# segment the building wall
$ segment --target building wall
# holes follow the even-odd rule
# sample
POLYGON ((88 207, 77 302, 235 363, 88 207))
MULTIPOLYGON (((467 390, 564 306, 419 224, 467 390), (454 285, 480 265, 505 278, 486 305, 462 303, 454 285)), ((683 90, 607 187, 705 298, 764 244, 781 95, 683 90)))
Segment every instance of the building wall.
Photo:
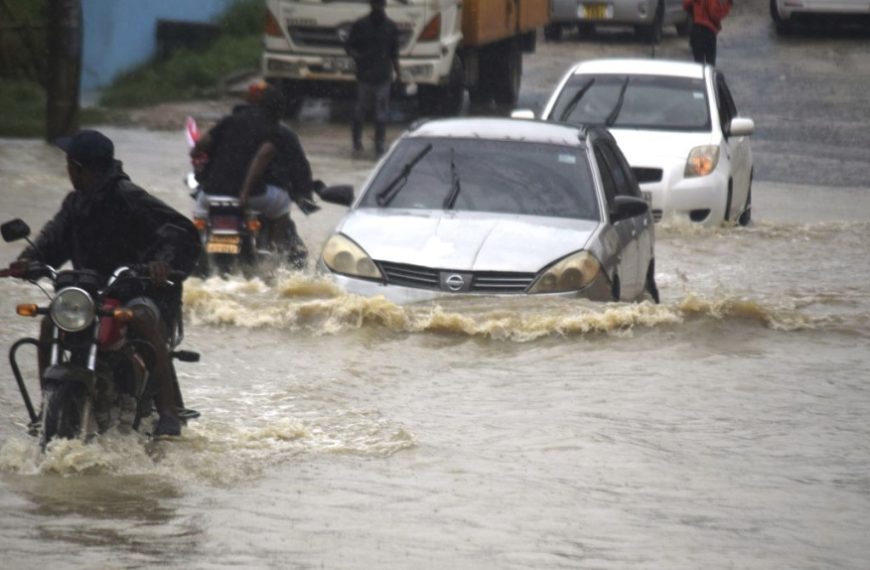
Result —
POLYGON ((195 22, 212 22, 235 0, 82 0, 83 22, 83 52, 81 90, 83 102, 93 99, 94 93, 111 83, 116 76, 149 60, 156 52, 156 26, 158 19, 195 22))

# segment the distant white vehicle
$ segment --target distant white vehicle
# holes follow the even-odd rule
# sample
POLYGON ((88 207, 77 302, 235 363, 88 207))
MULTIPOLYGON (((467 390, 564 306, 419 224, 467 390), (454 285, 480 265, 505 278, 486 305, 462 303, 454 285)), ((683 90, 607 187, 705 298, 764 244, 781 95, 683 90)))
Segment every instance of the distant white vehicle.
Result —
POLYGON ((754 121, 740 117, 723 75, 712 66, 686 62, 640 59, 603 59, 586 61, 574 65, 559 83, 541 113, 544 120, 580 125, 607 127, 627 158, 657 221, 666 218, 681 219, 705 225, 718 225, 725 221, 747 225, 751 218, 751 190, 753 163, 749 137, 754 132, 754 121))
POLYGON ((782 34, 791 32, 795 24, 815 24, 825 20, 846 23, 855 23, 857 18, 862 17, 865 23, 870 23, 870 1, 866 0, 770 0, 770 10, 777 32, 782 34))
POLYGON ((565 27, 577 27, 580 34, 588 34, 600 27, 633 26, 637 35, 653 43, 660 43, 664 26, 675 25, 679 35, 688 35, 690 24, 688 13, 682 8, 682 0, 610 0, 606 1, 550 0, 550 23, 544 28, 545 40, 559 40, 565 27))

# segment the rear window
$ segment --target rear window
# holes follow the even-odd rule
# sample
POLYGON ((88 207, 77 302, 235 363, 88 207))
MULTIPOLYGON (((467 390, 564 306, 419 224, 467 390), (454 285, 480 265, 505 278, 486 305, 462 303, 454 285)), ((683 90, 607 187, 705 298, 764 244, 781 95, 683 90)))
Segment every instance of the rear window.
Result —
POLYGON ((600 125, 617 128, 628 128, 683 131, 711 131, 711 125, 706 87, 703 79, 645 75, 619 75, 613 74, 591 75, 584 74, 571 77, 560 94, 549 118, 556 121, 580 125, 600 125))
POLYGON ((362 207, 380 207, 414 209, 445 209, 600 220, 598 200, 585 150, 578 147, 511 141, 495 141, 468 139, 413 138, 403 140, 391 155, 376 176, 361 202, 362 207), (406 178, 402 174, 407 165, 411 165, 406 178))

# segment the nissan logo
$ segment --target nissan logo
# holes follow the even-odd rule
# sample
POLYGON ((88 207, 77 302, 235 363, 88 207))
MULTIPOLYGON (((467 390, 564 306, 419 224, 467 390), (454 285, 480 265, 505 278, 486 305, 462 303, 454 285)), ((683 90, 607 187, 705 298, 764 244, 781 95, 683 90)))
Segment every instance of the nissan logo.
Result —
POLYGON ((465 282, 464 278, 458 274, 451 274, 445 279, 445 283, 449 290, 456 292, 461 290, 464 286, 465 282))

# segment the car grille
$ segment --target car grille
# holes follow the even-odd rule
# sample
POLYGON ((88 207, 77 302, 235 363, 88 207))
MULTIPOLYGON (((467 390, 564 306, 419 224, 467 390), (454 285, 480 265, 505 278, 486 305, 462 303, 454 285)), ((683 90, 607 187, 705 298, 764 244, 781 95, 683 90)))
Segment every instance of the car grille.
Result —
POLYGON ((645 183, 660 182, 663 176, 663 169, 649 168, 635 167, 637 168, 631 168, 639 184, 645 183))
MULTIPOLYGON (((339 33, 340 27, 306 26, 288 26, 288 32, 294 45, 301 48, 332 48, 344 50, 344 42, 341 38, 339 33)), ((407 47, 411 40, 413 30, 409 29, 399 29, 399 49, 401 50, 407 47)))
POLYGON ((419 266, 379 261, 378 263, 384 274, 388 284, 413 288, 465 293, 498 294, 517 294, 524 293, 535 279, 536 274, 532 273, 497 272, 469 272, 442 270, 419 266), (446 283, 450 276, 463 276, 463 286, 459 290, 448 287, 446 283))

